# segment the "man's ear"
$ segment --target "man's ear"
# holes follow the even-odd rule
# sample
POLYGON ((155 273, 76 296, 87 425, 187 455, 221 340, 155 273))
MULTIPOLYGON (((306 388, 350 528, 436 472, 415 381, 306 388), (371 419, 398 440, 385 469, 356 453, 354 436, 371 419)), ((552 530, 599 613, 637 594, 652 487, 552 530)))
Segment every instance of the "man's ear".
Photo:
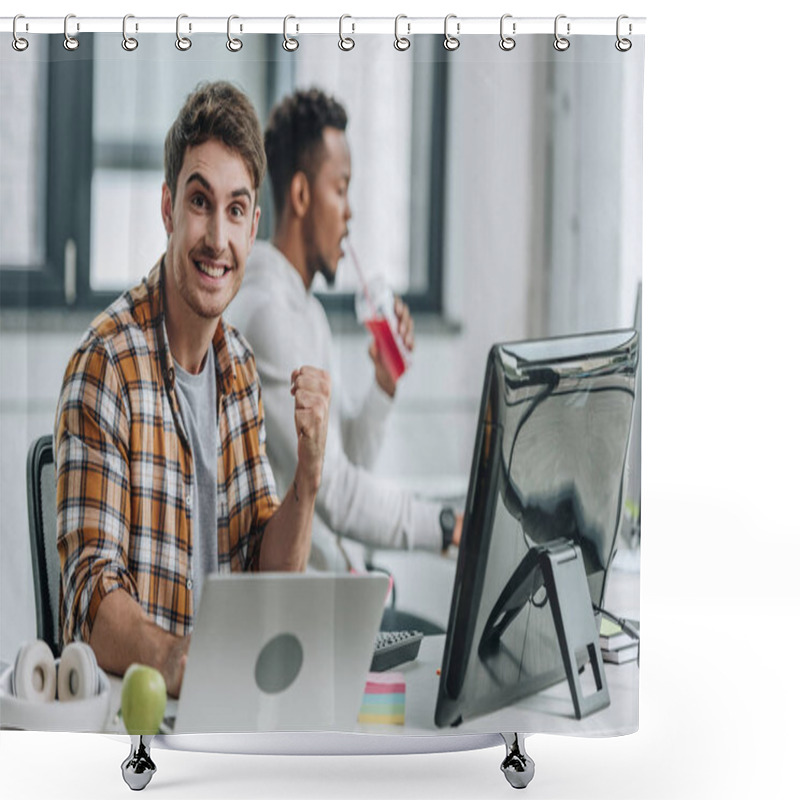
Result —
POLYGON ((172 214, 172 200, 171 193, 165 181, 162 185, 161 209, 162 219, 166 232, 168 236, 172 234, 174 229, 172 214))
POLYGON ((310 205, 310 185, 307 175, 301 171, 297 171, 292 178, 289 189, 289 203, 293 213, 299 218, 303 218, 306 214, 310 205))

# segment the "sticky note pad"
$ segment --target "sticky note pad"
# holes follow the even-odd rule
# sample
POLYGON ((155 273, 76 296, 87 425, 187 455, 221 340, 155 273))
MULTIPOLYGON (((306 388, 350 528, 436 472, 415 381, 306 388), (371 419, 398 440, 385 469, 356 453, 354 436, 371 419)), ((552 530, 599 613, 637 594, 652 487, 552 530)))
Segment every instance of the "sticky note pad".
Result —
POLYGON ((405 679, 402 673, 396 672, 369 672, 358 717, 358 721, 362 723, 381 724, 394 724, 403 725, 405 721, 405 679))

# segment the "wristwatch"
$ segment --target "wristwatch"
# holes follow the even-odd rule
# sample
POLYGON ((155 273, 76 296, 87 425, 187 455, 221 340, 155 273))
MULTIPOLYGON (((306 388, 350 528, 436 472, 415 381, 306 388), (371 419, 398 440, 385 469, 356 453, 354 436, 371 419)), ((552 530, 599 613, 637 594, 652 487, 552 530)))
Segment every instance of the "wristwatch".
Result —
POLYGON ((454 510, 450 507, 445 507, 441 510, 439 519, 442 532, 442 549, 447 550, 452 543, 456 521, 454 510))

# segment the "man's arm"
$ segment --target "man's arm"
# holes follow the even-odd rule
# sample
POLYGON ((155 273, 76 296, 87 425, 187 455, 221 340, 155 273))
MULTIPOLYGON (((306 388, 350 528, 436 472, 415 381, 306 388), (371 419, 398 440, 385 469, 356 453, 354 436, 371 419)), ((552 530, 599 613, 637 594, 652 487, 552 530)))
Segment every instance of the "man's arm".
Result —
MULTIPOLYGON (((297 441, 292 423, 293 411, 289 380, 292 370, 299 363, 330 364, 329 346, 331 334, 323 309, 314 306, 300 310, 283 296, 253 290, 235 318, 239 330, 251 345, 255 357, 261 384, 267 448, 270 464, 279 488, 289 500, 293 499, 293 482, 297 465, 297 441)), ((321 485, 316 497, 315 509, 326 525, 337 533, 375 547, 441 549, 442 537, 439 521, 441 505, 415 498, 411 493, 375 476, 351 461, 343 446, 342 419, 335 409, 330 417, 321 485)), ((370 390, 373 395, 384 394, 376 385, 370 390)), ((391 402, 385 394, 387 411, 391 402)), ((341 391, 341 387, 333 387, 332 391, 341 391)))
POLYGON ((61 568, 62 637, 65 643, 76 639, 88 641, 99 606, 108 593, 121 589, 135 596, 136 586, 127 568, 130 502, 130 478, 127 450, 129 423, 117 375, 102 342, 93 342, 74 355, 67 368, 59 401, 54 440, 57 488, 57 544, 61 568))
POLYGON ((89 642, 93 649, 99 666, 108 672, 122 676, 130 663, 140 663, 155 667, 164 677, 168 693, 174 697, 179 697, 191 636, 179 637, 166 631, 146 615, 140 604, 127 592, 120 590, 106 595, 98 609, 89 642))
MULTIPOLYGON (((354 464, 343 449, 341 417, 333 412, 329 422, 322 479, 316 498, 315 509, 327 526, 337 533, 375 547, 404 548, 420 547, 434 551, 440 550, 442 538, 439 522, 440 505, 415 498, 412 494, 354 464)), ((300 316, 290 303, 280 302, 274 297, 262 297, 239 320, 239 329, 252 346, 261 382, 267 453, 280 490, 290 500, 294 499, 293 482, 297 467, 297 440, 292 422, 293 413, 290 378, 293 367, 314 357, 324 364, 326 357, 325 343, 331 337, 322 308, 319 316, 300 316)), ((383 391, 375 386, 371 392, 377 394, 383 391)))
POLYGON ((290 392, 294 399, 294 423, 297 440, 297 463, 292 484, 279 508, 270 519, 261 544, 259 566, 262 571, 275 570, 297 571, 305 569, 310 551, 312 525, 315 501, 322 479, 322 471, 328 427, 330 396, 330 379, 327 372, 310 366, 304 366, 292 372, 290 392))
POLYGON ((58 548, 62 567, 63 607, 62 635, 65 643, 79 638, 93 647, 100 668, 120 676, 133 661, 157 667, 164 675, 169 693, 178 696, 188 641, 169 634, 147 617, 136 596, 137 588, 127 568, 130 502, 130 478, 127 454, 129 424, 118 378, 104 347, 98 342, 72 357, 59 401, 56 429, 58 524, 58 548))

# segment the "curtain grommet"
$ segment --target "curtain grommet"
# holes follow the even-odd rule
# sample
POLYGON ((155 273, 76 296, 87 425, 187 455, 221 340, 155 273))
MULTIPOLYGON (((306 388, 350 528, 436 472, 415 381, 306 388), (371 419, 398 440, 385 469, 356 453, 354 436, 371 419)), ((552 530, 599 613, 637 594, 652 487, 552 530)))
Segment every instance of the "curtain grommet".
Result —
POLYGON ((444 36, 443 45, 446 50, 452 52, 458 49, 460 45, 460 39, 457 37, 460 32, 460 22, 456 21, 456 35, 454 36, 449 33, 448 28, 449 22, 452 18, 457 20, 456 14, 449 14, 445 17, 444 24, 444 36))
MULTIPOLYGON (((176 20, 176 40, 175 45, 178 50, 184 52, 190 49, 192 45, 192 40, 189 38, 182 35, 180 31, 180 24, 182 19, 188 18, 188 14, 179 14, 176 20)), ((189 30, 191 33, 191 23, 189 26, 189 30)))
MULTIPOLYGON (((136 38, 128 36, 127 31, 127 23, 129 19, 134 19, 134 15, 130 14, 126 14, 123 18, 122 27, 122 40, 121 44, 122 48, 128 52, 132 52, 138 48, 139 43, 136 38)), ((135 28, 138 30, 138 23, 135 28)))
MULTIPOLYGON (((288 26, 289 20, 293 20, 297 18, 291 14, 284 17, 283 30, 283 34, 284 40, 282 44, 283 49, 288 52, 295 52, 299 47, 299 40, 288 35, 288 26)), ((295 29, 299 31, 299 26, 295 29)))
MULTIPOLYGON (((339 39, 338 46, 342 51, 347 52, 353 50, 355 46, 355 41, 351 36, 345 37, 343 33, 343 25, 345 19, 352 19, 351 15, 345 14, 339 18, 339 39)), ((352 22, 352 34, 355 30, 355 24, 352 22)))
POLYGON ((232 15, 228 17, 227 26, 227 37, 226 48, 231 52, 238 52, 243 48, 243 43, 241 39, 232 36, 231 29, 231 24, 234 19, 239 19, 238 15, 232 15))
POLYGON ((570 35, 571 29, 571 25, 568 20, 566 28, 567 32, 567 36, 562 36, 559 32, 559 21, 562 19, 567 19, 567 15, 560 14, 555 17, 554 26, 554 39, 553 46, 558 52, 563 52, 570 48, 570 41, 567 37, 570 35))
MULTIPOLYGON (((411 42, 409 38, 399 36, 399 23, 401 19, 407 19, 406 15, 402 14, 395 17, 395 37, 394 46, 396 50, 403 52, 408 50, 411 46, 411 42)), ((407 22, 408 34, 410 34, 410 23, 407 22)))
POLYGON ((17 24, 19 19, 25 19, 25 15, 18 14, 13 18, 12 33, 12 46, 15 51, 19 52, 23 52, 28 48, 29 44, 28 40, 22 37, 20 37, 17 31, 17 24))
MULTIPOLYGON (((617 18, 616 25, 616 37, 615 48, 620 52, 628 52, 632 47, 632 43, 630 39, 622 37, 620 32, 621 30, 621 20, 630 18, 626 15, 621 15, 617 18)), ((628 23, 628 35, 631 35, 632 31, 632 27, 631 23, 628 23)))
MULTIPOLYGON (((64 38, 63 47, 69 51, 75 51, 79 46, 79 41, 77 38, 70 35, 68 29, 69 20, 76 18, 76 14, 66 14, 64 21, 64 38)), ((76 25, 76 30, 79 31, 79 22, 76 25)))
MULTIPOLYGON (((513 35, 507 35, 504 29, 505 21, 512 18, 512 14, 503 14, 500 20, 500 38, 499 47, 506 52, 513 50, 516 45, 516 41, 513 35)), ((516 23, 512 23, 512 34, 516 34, 516 23)))

